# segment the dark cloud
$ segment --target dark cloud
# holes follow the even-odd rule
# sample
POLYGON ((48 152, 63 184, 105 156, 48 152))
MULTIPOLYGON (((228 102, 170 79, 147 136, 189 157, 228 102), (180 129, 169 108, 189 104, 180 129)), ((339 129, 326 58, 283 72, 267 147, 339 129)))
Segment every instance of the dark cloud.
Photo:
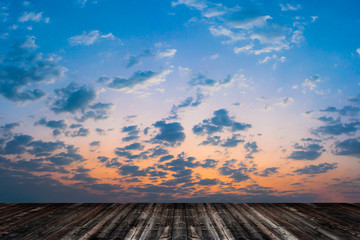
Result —
POLYGON ((153 55, 149 49, 145 50, 140 54, 138 55, 131 55, 126 58, 127 61, 126 66, 128 68, 132 67, 133 66, 140 63, 140 59, 147 57, 153 56, 153 55))
POLYGON ((337 163, 330 164, 328 163, 322 163, 318 165, 310 165, 306 166, 303 168, 298 169, 292 172, 298 173, 296 174, 300 175, 307 174, 309 175, 325 173, 333 169, 336 169, 337 167, 337 163))
POLYGON ((245 158, 252 159, 253 159, 253 154, 258 152, 260 151, 258 147, 256 142, 247 142, 244 146, 247 152, 247 156, 246 154, 245 158))
POLYGON ((88 110, 82 112, 82 114, 79 118, 75 118, 77 121, 82 122, 83 122, 89 119, 97 120, 101 120, 109 118, 108 117, 109 111, 113 105, 114 104, 108 103, 100 103, 100 102, 89 106, 88 109, 88 110))
POLYGON ((151 155, 148 156, 152 158, 156 157, 170 153, 168 152, 169 151, 159 146, 157 146, 157 147, 149 149, 149 150, 146 151, 151 155))
POLYGON ((202 145, 209 145, 227 147, 235 147, 240 143, 244 142, 244 140, 239 138, 242 136, 239 134, 233 134, 231 138, 228 138, 222 141, 220 136, 207 136, 207 139, 201 143, 199 144, 202 145))
POLYGON ((20 127, 20 123, 14 122, 15 123, 11 123, 5 124, 1 126, 0 127, 1 132, 2 136, 7 137, 11 136, 14 133, 12 133, 15 128, 20 127))
POLYGON ((118 169, 118 173, 121 175, 129 175, 133 177, 145 176, 147 175, 146 171, 142 170, 140 170, 139 166, 133 165, 123 165, 118 169))
POLYGON ((45 142, 41 140, 37 140, 39 141, 32 141, 26 145, 32 148, 27 150, 31 154, 35 155, 36 157, 45 156, 49 156, 56 150, 64 148, 65 146, 64 142, 60 141, 52 142, 45 142))
POLYGON ((76 148, 72 145, 68 145, 67 147, 66 145, 66 152, 62 152, 57 154, 50 157, 48 157, 48 160, 57 165, 63 166, 68 165, 69 165, 74 162, 82 162, 86 160, 83 156, 77 153, 78 152, 78 148, 76 148))
POLYGON ((196 183, 199 185, 206 186, 213 186, 219 184, 219 180, 217 179, 213 179, 205 178, 207 179, 203 179, 196 183))
POLYGON ((167 161, 174 158, 174 156, 172 155, 168 155, 161 157, 159 160, 159 162, 162 162, 167 161))
POLYGON ((90 134, 89 129, 81 127, 80 129, 79 127, 79 129, 72 132, 67 133, 67 135, 71 136, 72 137, 84 137, 88 136, 89 132, 90 134))
POLYGON ((360 138, 354 138, 350 139, 347 139, 343 141, 339 141, 335 143, 334 151, 333 152, 335 155, 352 156, 359 158, 360 158, 360 138))
POLYGON ((162 143, 166 145, 175 146, 179 146, 185 139, 185 135, 183 131, 184 129, 179 122, 166 123, 165 121, 159 121, 152 125, 159 129, 159 132, 155 137, 151 139, 151 142, 156 143, 162 143))
POLYGON ((337 108, 332 106, 325 109, 319 110, 319 112, 336 113, 337 113, 342 116, 357 116, 359 114, 360 110, 360 108, 359 107, 355 107, 350 105, 346 106, 342 107, 344 108, 338 109, 337 108))
POLYGON ((278 173, 278 169, 280 168, 277 167, 270 167, 272 168, 267 168, 262 171, 263 172, 255 173, 255 175, 256 175, 264 177, 268 177, 274 174, 278 173))
POLYGON ((231 75, 227 76, 224 80, 218 81, 208 78, 205 76, 201 74, 196 74, 189 82, 188 84, 191 86, 199 86, 212 87, 227 84, 231 82, 232 77, 231 75))
POLYGON ((314 160, 318 159, 325 150, 323 146, 313 142, 305 142, 304 146, 297 143, 293 146, 296 150, 291 153, 290 156, 288 156, 289 159, 298 160, 314 160))
POLYGON ((168 170, 175 171, 175 172, 184 170, 187 168, 195 168, 200 166, 200 163, 197 161, 193 161, 196 159, 193 157, 185 157, 184 154, 179 154, 177 158, 171 161, 166 163, 163 165, 159 165, 159 168, 166 170, 168 170))
POLYGON ((133 125, 131 126, 126 126, 122 128, 122 132, 128 133, 127 134, 127 136, 121 139, 124 141, 132 141, 138 139, 139 137, 138 135, 140 131, 137 126, 138 125, 133 125))
POLYGON ((46 95, 44 91, 40 89, 27 89, 35 84, 44 83, 48 83, 55 79, 62 77, 66 69, 58 64, 58 57, 45 57, 40 53, 36 54, 34 51, 35 48, 34 37, 29 37, 29 39, 24 42, 13 44, 9 51, 0 62, 0 95, 13 102, 24 102, 37 100, 46 95), (26 45, 27 41, 30 41, 34 44, 28 46, 26 45))
POLYGON ((354 104, 360 104, 360 94, 356 95, 358 96, 350 97, 349 96, 348 101, 354 104))
POLYGON ((204 168, 215 168, 217 165, 219 161, 212 159, 205 159, 203 164, 202 162, 200 165, 200 166, 204 168))
POLYGON ((214 117, 210 119, 206 119, 202 121, 204 122, 198 124, 193 127, 193 132, 198 135, 208 134, 210 135, 217 132, 222 132, 225 126, 226 127, 233 132, 246 130, 246 129, 251 127, 251 124, 247 124, 236 122, 231 119, 228 114, 228 111, 225 109, 220 109, 215 111, 214 112, 214 117))
POLYGON ((120 90, 124 90, 130 92, 135 89, 140 88, 144 88, 150 85, 158 84, 161 82, 165 81, 165 76, 169 74, 172 71, 168 70, 165 70, 161 72, 145 71, 138 71, 133 73, 128 79, 115 77, 115 78, 108 79, 107 83, 106 83, 109 88, 120 90))
POLYGON ((27 144, 33 140, 33 137, 28 135, 17 135, 13 137, 13 139, 7 142, 4 147, 1 151, 2 154, 22 154, 26 152, 27 150, 26 148, 27 144))
POLYGON ((325 135, 336 135, 347 134, 351 134, 355 133, 360 125, 360 122, 356 121, 357 122, 343 123, 334 124, 323 126, 321 126, 311 132, 316 135, 318 134, 325 135))
POLYGON ((102 156, 98 156, 97 159, 102 163, 104 163, 105 167, 110 168, 116 168, 116 169, 120 167, 121 165, 122 167, 122 163, 118 162, 118 158, 114 158, 110 159, 107 157, 102 156))
POLYGON ((100 146, 101 142, 99 141, 94 141, 89 144, 91 147, 96 147, 100 146))
POLYGON ((96 128, 95 131, 98 133, 96 134, 102 135, 106 135, 106 131, 105 130, 100 128, 96 128))
POLYGON ((46 118, 43 118, 36 122, 35 121, 35 125, 42 125, 52 129, 62 129, 62 130, 66 129, 67 125, 65 121, 63 120, 51 120, 47 121, 46 118))
POLYGON ((204 96, 201 92, 198 91, 196 95, 196 97, 189 97, 187 98, 178 105, 173 105, 171 110, 170 115, 167 119, 178 119, 178 111, 183 108, 191 107, 195 107, 200 105, 204 96))
POLYGON ((89 103, 95 99, 96 95, 95 90, 84 85, 79 85, 75 83, 70 83, 67 87, 58 89, 55 90, 56 98, 51 107, 51 110, 57 113, 67 112, 74 113, 82 110, 83 111, 88 107, 89 103))
POLYGON ((234 166, 235 160, 229 160, 231 161, 227 161, 218 169, 220 174, 226 176, 227 176, 232 179, 236 182, 241 182, 247 180, 251 178, 248 176, 249 169, 244 166, 238 168, 234 166))

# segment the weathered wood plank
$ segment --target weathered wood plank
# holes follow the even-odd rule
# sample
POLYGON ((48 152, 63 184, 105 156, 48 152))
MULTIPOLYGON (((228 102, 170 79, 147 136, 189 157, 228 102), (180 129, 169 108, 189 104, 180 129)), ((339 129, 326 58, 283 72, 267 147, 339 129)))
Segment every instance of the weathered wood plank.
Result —
POLYGON ((0 204, 0 239, 137 239, 189 239, 193 240, 208 239, 303 239, 307 240, 316 239, 360 239, 360 205, 356 203, 347 204, 329 203, 301 204, 294 203, 280 204, 273 204, 259 203, 255 204, 215 203, 189 203, 185 204, 177 203, 158 204, 160 203, 103 204, 10 204, 0 204))

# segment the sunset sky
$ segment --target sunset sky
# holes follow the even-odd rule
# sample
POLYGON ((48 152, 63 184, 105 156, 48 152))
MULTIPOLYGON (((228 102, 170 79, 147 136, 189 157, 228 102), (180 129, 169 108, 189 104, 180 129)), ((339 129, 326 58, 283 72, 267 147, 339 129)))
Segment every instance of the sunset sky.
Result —
POLYGON ((356 0, 336 1, 264 1, 150 0, 1 0, 0 5, 0 202, 360 202, 360 2, 356 0))

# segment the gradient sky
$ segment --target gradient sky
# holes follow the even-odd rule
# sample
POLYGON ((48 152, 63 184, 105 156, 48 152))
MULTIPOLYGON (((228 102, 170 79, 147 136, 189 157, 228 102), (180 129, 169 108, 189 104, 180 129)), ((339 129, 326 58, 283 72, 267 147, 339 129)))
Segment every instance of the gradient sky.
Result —
POLYGON ((360 202, 360 28, 359 1, 276 1, 138 0, 32 0, 1 0, 0 5, 0 202, 263 202, 360 202))

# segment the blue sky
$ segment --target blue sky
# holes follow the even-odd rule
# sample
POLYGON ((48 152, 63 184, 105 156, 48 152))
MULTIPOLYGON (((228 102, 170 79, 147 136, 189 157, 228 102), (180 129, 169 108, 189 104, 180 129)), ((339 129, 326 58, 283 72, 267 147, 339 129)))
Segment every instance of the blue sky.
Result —
POLYGON ((335 1, 330 4, 323 1, 203 1, 199 0, 149 1, 78 0, 26 1, 9 0, 0 2, 0 183, 2 187, 0 202, 64 202, 191 201, 290 202, 359 201, 360 113, 360 57, 358 1, 335 1))

